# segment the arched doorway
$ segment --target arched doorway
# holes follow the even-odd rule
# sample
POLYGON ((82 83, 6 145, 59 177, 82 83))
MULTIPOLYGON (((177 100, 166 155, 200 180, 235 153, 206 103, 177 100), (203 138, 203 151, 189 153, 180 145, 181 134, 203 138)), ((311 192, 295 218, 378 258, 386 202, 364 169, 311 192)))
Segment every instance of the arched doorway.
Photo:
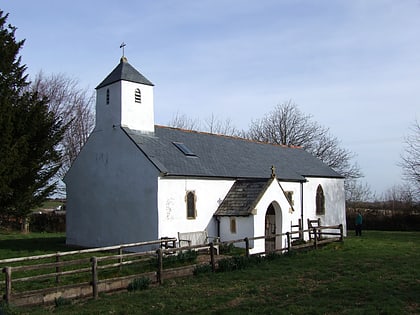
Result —
POLYGON ((273 235, 282 233, 282 216, 281 209, 278 203, 274 201, 268 206, 265 217, 265 237, 266 235, 265 244, 265 252, 269 252, 274 250, 278 247, 282 248, 281 247, 281 237, 268 237, 273 235))

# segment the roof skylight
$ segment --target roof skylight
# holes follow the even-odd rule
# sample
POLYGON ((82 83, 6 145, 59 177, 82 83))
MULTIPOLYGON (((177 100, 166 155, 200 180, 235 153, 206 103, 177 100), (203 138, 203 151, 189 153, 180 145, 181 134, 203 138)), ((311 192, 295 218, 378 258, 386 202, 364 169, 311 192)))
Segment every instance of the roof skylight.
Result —
POLYGON ((184 143, 180 142, 173 142, 174 145, 182 152, 187 156, 196 157, 196 154, 185 145, 184 143))

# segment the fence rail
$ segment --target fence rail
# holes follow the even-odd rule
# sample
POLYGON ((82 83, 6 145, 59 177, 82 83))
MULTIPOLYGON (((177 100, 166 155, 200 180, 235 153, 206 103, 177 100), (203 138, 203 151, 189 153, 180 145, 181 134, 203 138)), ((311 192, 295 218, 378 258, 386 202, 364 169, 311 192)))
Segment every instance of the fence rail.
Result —
MULTIPOLYGON (((51 303, 57 298, 75 298, 89 295, 97 299, 99 292, 126 289, 130 281, 141 276, 147 277, 155 283, 162 284, 165 278, 189 275, 193 273, 196 264, 175 268, 164 268, 165 258, 178 253, 198 249, 206 248, 209 256, 208 262, 214 272, 217 268, 217 260, 221 257, 215 257, 214 246, 238 245, 245 248, 245 256, 250 257, 250 241, 280 237, 286 236, 286 246, 270 252, 285 252, 297 249, 312 247, 316 249, 319 245, 335 241, 343 241, 343 225, 337 225, 333 226, 322 226, 306 230, 295 231, 267 236, 249 237, 242 239, 211 243, 201 245, 166 248, 162 243, 176 242, 175 238, 127 244, 97 248, 26 257, 6 259, 0 261, 4 275, 4 299, 7 304, 11 302, 17 305, 29 305, 51 303), (116 268, 121 271, 123 267, 138 264, 138 270, 131 271, 130 275, 124 276, 120 274, 115 277, 115 272, 108 275, 103 274, 116 268), (156 251, 134 252, 123 252, 131 248, 151 245, 160 245, 156 251), (292 235, 297 234, 301 236, 306 233, 313 234, 312 241, 299 244, 293 244, 296 240, 292 235), (33 283, 47 281, 48 288, 36 289, 29 289, 21 283, 33 283), (77 283, 66 285, 61 283, 62 279, 70 276, 78 276, 77 283), (94 253, 99 255, 79 258, 80 255, 87 255, 94 253), (119 254, 110 254, 108 253, 117 250, 119 254), (20 288, 16 287, 18 283, 22 284, 20 288), (69 260, 62 259, 69 255, 69 260), (27 275, 28 271, 36 274, 27 275), (100 273, 105 278, 100 280, 100 273), (33 260, 36 264, 30 264, 33 260)), ((267 252, 257 254, 266 254, 267 252)))

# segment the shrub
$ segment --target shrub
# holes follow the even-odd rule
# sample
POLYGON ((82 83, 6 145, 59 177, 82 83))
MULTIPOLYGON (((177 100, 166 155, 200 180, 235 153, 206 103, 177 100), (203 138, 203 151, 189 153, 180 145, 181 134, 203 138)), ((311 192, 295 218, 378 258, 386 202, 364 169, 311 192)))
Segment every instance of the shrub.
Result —
POLYGON ((55 307, 59 307, 65 305, 69 305, 71 304, 71 300, 66 299, 62 297, 57 297, 59 298, 55 298, 54 303, 55 303, 55 307))
POLYGON ((172 257, 176 257, 175 261, 186 262, 190 262, 188 263, 194 262, 196 261, 198 254, 198 252, 193 250, 187 250, 189 251, 177 252, 179 253, 175 256, 169 256, 168 258, 172 257))
MULTIPOLYGON (((198 254, 197 252, 192 250, 187 250, 189 251, 178 252, 177 255, 173 255, 165 256, 163 258, 163 264, 164 268, 171 268, 188 264, 191 264, 196 262, 198 254)), ((156 269, 157 261, 158 261, 156 257, 152 257, 149 261, 149 265, 151 270, 155 270, 156 269)))
POLYGON ((236 256, 229 258, 221 259, 218 263, 219 268, 217 269, 221 272, 224 272, 238 270, 244 269, 249 266, 252 262, 253 261, 249 258, 245 256, 236 256))
POLYGON ((221 244, 220 247, 220 254, 230 254, 234 248, 234 247, 233 243, 229 243, 231 244, 221 244))
POLYGON ((193 263, 196 261, 198 254, 197 252, 192 250, 187 250, 189 251, 178 252, 178 254, 176 255, 167 256, 163 258, 163 263, 164 267, 173 267, 181 265, 183 265, 186 263, 193 263))
POLYGON ((197 265, 192 273, 196 276, 202 274, 210 273, 212 272, 212 268, 210 264, 204 264, 200 265, 197 265))
POLYGON ((223 272, 227 272, 232 271, 236 269, 236 267, 234 263, 233 258, 225 258, 220 260, 219 259, 218 266, 218 271, 223 272))
POLYGON ((127 288, 127 290, 131 292, 131 291, 144 290, 148 289, 150 284, 150 279, 146 277, 142 277, 140 278, 135 279, 131 282, 130 282, 127 288))
POLYGON ((216 271, 222 272, 226 272, 248 268, 248 267, 253 265, 257 265, 265 261, 270 261, 278 259, 288 254, 281 254, 272 252, 265 255, 256 255, 248 257, 244 256, 236 256, 219 260, 218 265, 218 270, 216 271))
POLYGON ((0 303, 0 315, 12 315, 17 314, 6 302, 2 301, 0 303))
POLYGON ((266 261, 267 260, 274 260, 282 256, 280 255, 282 254, 279 254, 275 252, 270 252, 264 257, 266 261))

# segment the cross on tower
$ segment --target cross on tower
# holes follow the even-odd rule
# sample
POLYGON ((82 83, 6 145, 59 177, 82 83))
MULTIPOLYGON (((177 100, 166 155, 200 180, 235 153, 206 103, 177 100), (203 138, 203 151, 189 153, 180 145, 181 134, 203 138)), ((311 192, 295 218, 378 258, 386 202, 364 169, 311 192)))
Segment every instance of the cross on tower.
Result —
POLYGON ((120 46, 121 49, 122 47, 122 57, 126 56, 125 55, 124 47, 127 45, 123 42, 122 42, 120 46))

